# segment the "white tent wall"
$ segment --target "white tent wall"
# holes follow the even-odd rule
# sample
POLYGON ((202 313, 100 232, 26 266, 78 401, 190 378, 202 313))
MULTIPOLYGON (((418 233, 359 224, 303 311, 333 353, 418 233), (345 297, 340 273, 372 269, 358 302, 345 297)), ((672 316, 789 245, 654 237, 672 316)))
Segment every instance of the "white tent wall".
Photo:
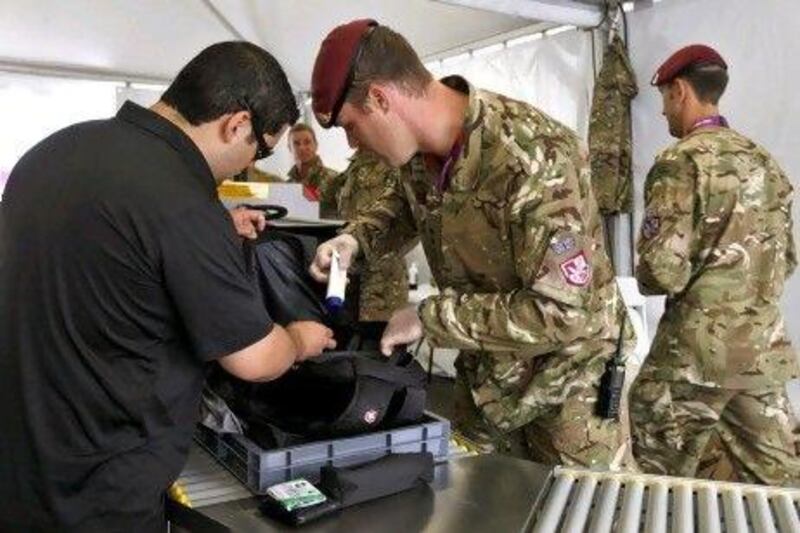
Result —
MULTIPOLYGON (((721 102, 722 112, 736 129, 766 147, 776 158, 790 177, 796 189, 800 183, 800 99, 796 98, 800 77, 800 15, 797 0, 663 0, 650 8, 638 9, 628 15, 631 60, 638 77, 640 93, 633 103, 634 171, 636 178, 636 227, 641 223, 643 186, 646 174, 657 152, 675 140, 669 137, 665 121, 661 114, 661 101, 658 91, 648 85, 651 76, 660 63, 673 51, 686 44, 704 43, 716 47, 730 65, 730 84, 721 102)), ((788 283, 783 302, 787 327, 795 345, 800 346, 800 274, 796 274, 788 283)), ((654 331, 662 306, 654 305, 649 311, 650 332, 654 331)), ((799 201, 796 197, 794 206, 795 236, 797 241, 799 201)))
POLYGON ((434 75, 438 77, 454 74, 461 74, 476 87, 493 91, 533 104, 576 131, 583 140, 586 135, 593 83, 591 33, 573 29, 559 34, 543 37, 511 47, 482 53, 466 54, 429 65, 434 75))
POLYGON ((45 65, 99 73, 132 75, 138 81, 165 81, 171 79, 182 65, 204 47, 218 41, 245 38, 265 47, 282 63, 295 89, 307 91, 314 59, 321 40, 334 25, 357 18, 373 17, 408 36, 424 56, 437 53, 465 43, 523 27, 531 23, 528 19, 420 0, 180 0, 138 0, 134 2, 85 0, 3 0, 0 4, 0 64, 39 66, 45 65))
POLYGON ((219 22, 202 1, 186 1, 140 0, 133 2, 82 0, 59 1, 53 0, 4 1, 0 13, 0 62, 23 66, 49 65, 74 69, 78 72, 89 71, 126 74, 116 79, 146 78, 162 81, 170 80, 180 67, 198 51, 211 43, 235 38, 219 22))
POLYGON ((116 112, 116 91, 122 84, 103 81, 56 78, 45 78, 22 74, 0 72, 0 198, 8 175, 18 159, 37 142, 56 131, 73 123, 108 117, 116 112))
POLYGON ((406 36, 422 56, 437 53, 465 43, 521 28, 532 22, 526 19, 497 13, 477 12, 472 9, 438 3, 427 0, 323 0, 210 0, 213 5, 238 29, 273 52, 286 69, 290 79, 298 90, 308 91, 314 59, 323 38, 334 26, 359 18, 373 18, 406 36))

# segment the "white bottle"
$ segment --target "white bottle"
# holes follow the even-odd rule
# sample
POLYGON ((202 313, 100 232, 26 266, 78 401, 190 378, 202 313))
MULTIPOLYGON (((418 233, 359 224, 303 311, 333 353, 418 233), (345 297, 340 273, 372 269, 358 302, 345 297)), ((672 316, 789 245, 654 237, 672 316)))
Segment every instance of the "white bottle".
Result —
POLYGON ((325 301, 325 305, 329 312, 333 313, 338 311, 343 307, 345 299, 345 291, 347 272, 341 269, 339 263, 340 256, 338 252, 334 251, 332 257, 325 301))
POLYGON ((412 262, 408 269, 408 281, 410 290, 417 290, 418 286, 418 268, 416 262, 412 262))

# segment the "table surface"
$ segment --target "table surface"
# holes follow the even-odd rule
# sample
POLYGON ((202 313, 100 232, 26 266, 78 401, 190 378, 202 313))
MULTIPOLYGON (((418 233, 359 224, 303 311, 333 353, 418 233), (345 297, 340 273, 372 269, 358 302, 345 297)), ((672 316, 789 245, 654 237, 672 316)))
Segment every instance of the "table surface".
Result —
POLYGON ((352 507, 298 528, 285 526, 263 516, 258 509, 258 499, 251 497, 203 507, 196 511, 222 524, 232 531, 263 532, 300 531, 304 533, 333 532, 359 533, 418 532, 442 533, 499 532, 522 531, 528 522, 537 498, 549 477, 552 468, 526 461, 495 455, 481 455, 453 460, 436 466, 434 482, 427 486, 352 507))

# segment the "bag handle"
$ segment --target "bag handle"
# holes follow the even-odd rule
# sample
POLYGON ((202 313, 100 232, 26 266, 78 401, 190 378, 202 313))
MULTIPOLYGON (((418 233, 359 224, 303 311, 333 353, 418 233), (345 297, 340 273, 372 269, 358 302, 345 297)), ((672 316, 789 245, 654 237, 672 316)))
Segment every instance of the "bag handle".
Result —
POLYGON ((282 206, 269 204, 254 205, 252 204, 240 204, 236 207, 243 207, 252 210, 264 211, 265 220, 275 220, 285 218, 288 214, 288 209, 282 206))

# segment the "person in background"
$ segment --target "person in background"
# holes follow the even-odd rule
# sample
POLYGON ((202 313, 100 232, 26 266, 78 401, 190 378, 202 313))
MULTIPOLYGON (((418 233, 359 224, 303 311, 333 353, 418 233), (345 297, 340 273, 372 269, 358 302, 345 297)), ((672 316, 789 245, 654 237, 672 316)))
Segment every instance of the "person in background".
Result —
POLYGON ((164 494, 184 466, 197 419, 206 364, 214 361, 231 374, 251 382, 274 379, 296 363, 334 346, 331 330, 316 322, 295 322, 284 328, 272 322, 250 274, 230 215, 218 199, 216 185, 245 168, 253 159, 266 157, 298 115, 292 91, 280 64, 267 51, 247 42, 222 42, 204 49, 181 70, 159 101, 149 110, 127 101, 114 118, 73 125, 44 139, 21 158, 9 177, 0 214, 0 449, 0 531, 165 532, 164 494))
POLYGON ((303 191, 306 198, 311 201, 320 202, 320 218, 337 219, 337 198, 342 181, 335 170, 325 167, 317 153, 318 145, 315 131, 305 123, 296 123, 289 132, 289 146, 294 158, 295 163, 288 173, 290 181, 303 184, 303 191))
MULTIPOLYGON (((359 292, 359 321, 388 321, 393 312, 407 305, 409 288, 407 274, 403 257, 395 253, 389 253, 373 261, 364 262, 360 275, 359 292)), ((386 164, 376 154, 364 149, 359 149, 354 153, 346 170, 341 174, 342 184, 338 200, 338 216, 344 220, 355 220, 361 212, 369 209, 385 190, 396 187, 400 172, 386 164)))
POLYGON ((648 357, 630 391, 630 409, 634 457, 645 472, 779 485, 796 485, 800 480, 800 465, 792 433, 793 421, 784 383, 798 374, 795 352, 786 334, 779 305, 785 281, 797 266, 791 214, 792 187, 788 178, 768 151, 732 128, 720 114, 718 103, 728 84, 728 65, 718 52, 706 45, 692 45, 675 52, 657 71, 651 83, 659 89, 670 133, 679 140, 658 155, 645 183, 645 215, 638 242, 639 262, 636 273, 642 294, 666 295, 666 305, 648 357))

